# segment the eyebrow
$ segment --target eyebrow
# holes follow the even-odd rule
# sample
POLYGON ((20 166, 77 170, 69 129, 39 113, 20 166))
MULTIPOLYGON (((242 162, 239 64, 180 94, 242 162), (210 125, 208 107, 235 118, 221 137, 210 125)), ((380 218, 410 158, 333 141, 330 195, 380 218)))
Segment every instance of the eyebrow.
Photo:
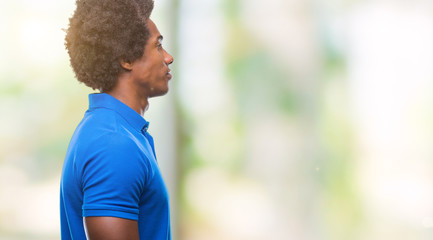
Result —
POLYGON ((160 35, 157 37, 157 41, 160 42, 163 40, 163 36, 161 35, 160 35))

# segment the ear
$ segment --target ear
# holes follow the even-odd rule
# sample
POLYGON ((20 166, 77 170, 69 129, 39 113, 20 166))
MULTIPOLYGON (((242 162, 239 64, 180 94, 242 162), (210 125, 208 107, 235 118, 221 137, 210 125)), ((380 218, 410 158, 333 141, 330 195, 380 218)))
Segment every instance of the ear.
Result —
POLYGON ((120 64, 122 67, 124 69, 128 71, 131 71, 132 69, 132 65, 133 65, 130 61, 120 60, 120 64))

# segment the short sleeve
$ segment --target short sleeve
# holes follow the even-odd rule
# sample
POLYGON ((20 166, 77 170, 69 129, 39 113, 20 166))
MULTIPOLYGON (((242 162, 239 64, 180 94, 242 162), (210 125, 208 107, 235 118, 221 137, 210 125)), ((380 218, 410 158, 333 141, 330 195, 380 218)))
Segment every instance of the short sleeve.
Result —
POLYGON ((138 220, 140 197, 146 184, 149 173, 146 156, 136 143, 131 138, 118 134, 111 134, 107 136, 101 137, 91 150, 93 151, 89 158, 83 163, 81 177, 81 185, 83 193, 83 217, 100 216, 119 217, 134 220, 138 220))

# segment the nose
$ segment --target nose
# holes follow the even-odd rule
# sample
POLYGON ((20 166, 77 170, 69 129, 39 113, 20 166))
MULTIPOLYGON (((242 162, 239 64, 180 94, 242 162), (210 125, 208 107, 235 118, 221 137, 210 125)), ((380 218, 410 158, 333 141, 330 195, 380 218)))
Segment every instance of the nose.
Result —
POLYGON ((166 51, 164 51, 165 53, 164 60, 167 65, 169 65, 173 63, 174 62, 174 58, 166 51))

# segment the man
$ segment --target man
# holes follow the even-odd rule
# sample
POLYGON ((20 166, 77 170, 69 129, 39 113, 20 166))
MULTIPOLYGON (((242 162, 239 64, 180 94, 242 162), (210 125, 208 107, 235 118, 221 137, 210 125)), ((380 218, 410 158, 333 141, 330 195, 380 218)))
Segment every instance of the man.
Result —
POLYGON ((172 56, 165 51, 161 44, 162 37, 153 21, 149 19, 153 6, 153 0, 76 0, 76 9, 70 20, 65 42, 70 58, 71 65, 79 81, 94 89, 98 89, 101 93, 89 95, 89 108, 72 136, 63 167, 60 195, 61 229, 62 239, 123 240, 124 239, 171 239, 168 194, 156 160, 152 137, 147 131, 149 124, 142 116, 148 107, 148 98, 163 95, 168 92, 168 82, 171 78, 169 66, 173 61, 172 56))

